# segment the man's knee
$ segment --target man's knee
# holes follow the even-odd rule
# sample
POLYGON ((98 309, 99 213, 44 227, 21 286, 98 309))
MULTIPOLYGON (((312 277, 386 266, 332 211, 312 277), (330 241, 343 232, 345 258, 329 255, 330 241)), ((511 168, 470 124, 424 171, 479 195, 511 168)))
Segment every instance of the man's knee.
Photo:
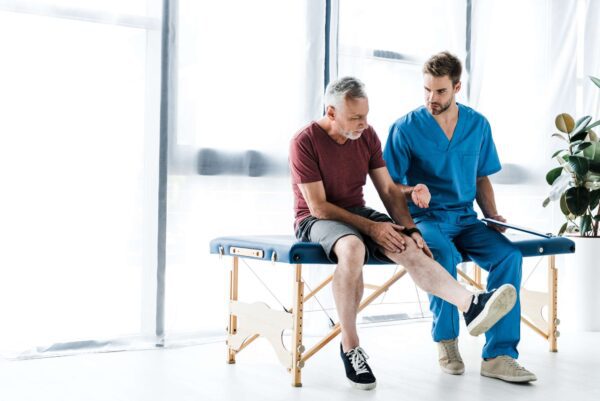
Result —
POLYGON ((338 260, 338 265, 346 267, 358 267, 362 268, 365 258, 365 246, 362 240, 358 237, 354 235, 348 235, 339 239, 334 246, 334 252, 338 260))
POLYGON ((424 257, 426 257, 422 250, 416 244, 412 239, 407 237, 405 240, 406 247, 401 253, 393 254, 389 257, 398 263, 410 266, 415 265, 421 262, 424 257))

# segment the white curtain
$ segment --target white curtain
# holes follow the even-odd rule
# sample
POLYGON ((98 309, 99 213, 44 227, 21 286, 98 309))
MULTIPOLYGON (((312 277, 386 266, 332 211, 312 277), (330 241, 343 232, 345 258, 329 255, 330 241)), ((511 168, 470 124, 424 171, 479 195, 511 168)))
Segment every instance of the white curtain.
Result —
POLYGON ((583 40, 582 52, 583 63, 582 73, 583 105, 580 111, 579 115, 593 115, 593 121, 600 119, 600 88, 590 82, 589 76, 600 78, 600 25, 599 21, 600 15, 600 0, 586 0, 585 6, 581 6, 583 14, 581 18, 585 24, 583 28, 583 40))
MULTIPOLYGON (((165 326, 168 340, 174 341, 179 336, 222 336, 225 332, 227 263, 208 253, 209 240, 218 236, 249 234, 293 234, 293 205, 291 185, 287 169, 287 157, 290 138, 304 125, 320 116, 323 85, 325 1, 285 2, 274 0, 249 1, 241 0, 203 2, 181 0, 177 9, 176 58, 176 130, 171 142, 171 168, 168 180, 168 211, 165 326)), ((246 266, 241 266, 241 298, 262 300, 279 307, 278 303, 246 266)), ((261 277, 282 303, 289 304, 289 286, 285 275, 288 269, 269 270, 269 275, 261 277)))
MULTIPOLYGON (((578 17, 578 0, 561 0, 503 1, 479 0, 473 2, 472 58, 473 62, 471 96, 471 105, 484 114, 490 121, 494 137, 504 170, 493 177, 499 209, 513 223, 533 227, 543 232, 556 232, 562 223, 561 217, 553 213, 553 207, 542 208, 541 204, 547 195, 549 188, 545 181, 545 174, 556 162, 549 157, 560 144, 550 137, 555 132, 554 119, 557 114, 567 112, 575 116, 581 111, 575 108, 578 88, 577 65, 583 61, 577 51, 578 32, 585 21, 578 17)), ((597 57, 591 45, 585 56, 597 57)))
POLYGON ((0 181, 3 187, 0 202, 0 322, 0 354, 8 356, 36 357, 47 351, 92 346, 106 346, 111 339, 152 335, 154 328, 154 302, 156 290, 152 279, 156 273, 156 201, 159 87, 160 28, 160 1, 4 1, 0 2, 0 53, 4 56, 0 68, 0 181))

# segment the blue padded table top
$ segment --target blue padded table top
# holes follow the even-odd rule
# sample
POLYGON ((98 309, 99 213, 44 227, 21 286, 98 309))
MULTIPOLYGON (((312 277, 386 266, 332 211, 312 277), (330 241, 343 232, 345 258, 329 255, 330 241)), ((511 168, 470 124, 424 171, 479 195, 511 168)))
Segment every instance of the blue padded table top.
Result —
MULTIPOLYGON (((210 253, 215 254, 221 254, 270 261, 292 264, 332 264, 326 256, 321 246, 317 243, 301 242, 292 236, 280 235, 263 236, 230 236, 213 239, 210 243, 210 253), (233 254, 235 248, 239 249, 233 254)), ((524 257, 562 254, 575 253, 575 245, 573 241, 563 237, 553 237, 549 238, 537 237, 524 239, 520 237, 514 239, 507 237, 520 249, 524 257)), ((373 259, 369 259, 367 264, 385 264, 373 259)))

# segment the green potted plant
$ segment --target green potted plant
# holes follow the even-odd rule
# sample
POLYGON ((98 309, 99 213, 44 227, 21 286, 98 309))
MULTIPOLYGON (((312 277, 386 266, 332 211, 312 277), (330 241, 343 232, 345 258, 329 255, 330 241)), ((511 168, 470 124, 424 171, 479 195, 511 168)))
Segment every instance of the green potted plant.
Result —
MULTIPOLYGON (((592 116, 585 116, 576 121, 568 113, 563 113, 556 116, 555 123, 556 127, 560 132, 551 135, 565 142, 566 147, 557 151, 551 156, 558 161, 560 166, 552 169, 546 174, 546 180, 552 187, 549 197, 544 201, 543 206, 547 206, 552 200, 560 200, 560 207, 567 220, 559 230, 558 235, 566 233, 595 237, 599 237, 600 213, 599 203, 600 199, 600 141, 593 128, 600 125, 600 120, 592 123, 592 116)), ((600 78, 590 77, 593 83, 600 87, 600 78)))
MULTIPOLYGON (((584 116, 576 121, 566 112, 555 117, 555 125, 559 132, 551 135, 564 143, 565 147, 555 152, 551 157, 557 160, 559 166, 552 169, 546 174, 546 180, 552 188, 548 197, 543 201, 544 208, 552 201, 558 201, 566 220, 559 229, 558 235, 569 235, 576 244, 576 253, 566 259, 564 298, 567 302, 568 317, 574 330, 600 331, 600 315, 598 311, 600 300, 596 294, 600 274, 598 274, 598 250, 600 246, 600 199, 600 141, 593 128, 600 126, 600 120, 592 122, 592 116, 584 116)), ((600 88, 600 78, 590 77, 592 82, 600 88)))

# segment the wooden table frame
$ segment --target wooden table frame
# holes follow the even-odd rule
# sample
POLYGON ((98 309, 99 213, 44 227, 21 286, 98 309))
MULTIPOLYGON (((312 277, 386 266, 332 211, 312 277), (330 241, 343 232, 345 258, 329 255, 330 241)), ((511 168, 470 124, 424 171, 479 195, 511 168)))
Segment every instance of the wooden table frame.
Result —
MULTIPOLYGON (((284 311, 273 310, 261 303, 243 303, 238 301, 239 273, 239 256, 232 256, 233 262, 230 272, 229 285, 229 307, 227 347, 227 362, 231 364, 236 363, 236 355, 261 335, 271 343, 280 361, 290 372, 293 386, 302 387, 301 371, 307 361, 341 332, 339 323, 335 324, 328 334, 307 350, 303 343, 303 304, 314 296, 332 281, 333 273, 327 277, 308 294, 304 295, 303 264, 290 264, 294 269, 292 288, 292 307, 284 311), (283 343, 282 334, 287 329, 292 331, 291 350, 287 349, 283 343)), ((558 324, 557 311, 557 269, 555 265, 555 256, 548 254, 548 292, 536 292, 521 288, 522 321, 549 342, 549 349, 552 353, 557 351, 558 324), (542 309, 548 307, 548 319, 543 318, 542 309)), ((380 285, 365 285, 373 291, 362 300, 359 306, 359 312, 374 301, 407 273, 401 266, 390 278, 380 285)), ((459 269, 459 276, 473 286, 480 289, 484 288, 479 267, 474 266, 472 277, 459 269)))

